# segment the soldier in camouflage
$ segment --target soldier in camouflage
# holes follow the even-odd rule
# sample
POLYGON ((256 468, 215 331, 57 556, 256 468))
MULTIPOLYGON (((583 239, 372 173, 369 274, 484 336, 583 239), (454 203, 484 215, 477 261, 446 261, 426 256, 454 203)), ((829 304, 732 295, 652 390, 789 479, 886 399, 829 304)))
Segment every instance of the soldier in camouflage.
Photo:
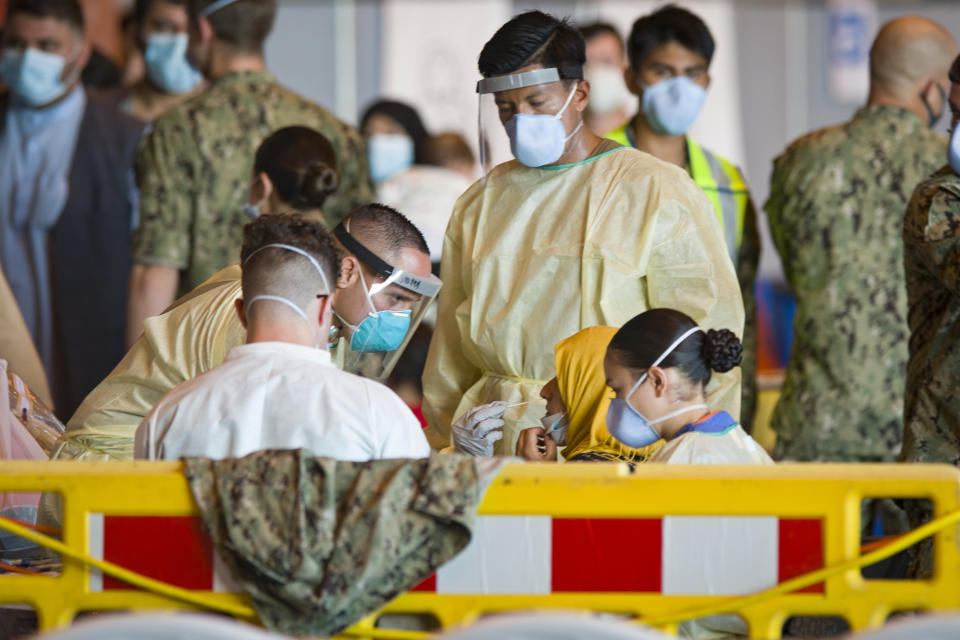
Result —
MULTIPOLYGON (((909 313, 910 337, 904 409, 905 428, 901 460, 917 462, 943 462, 960 466, 960 327, 960 175, 960 159, 951 154, 950 164, 920 184, 915 191, 905 218, 903 233, 909 313)), ((950 72, 952 84, 949 100, 954 131, 960 119, 960 58, 956 59, 950 72)))
POLYGON ((906 290, 904 284, 902 225, 907 202, 916 185, 945 162, 946 141, 929 128, 946 109, 947 71, 958 47, 945 29, 923 18, 897 18, 882 28, 871 49, 871 89, 868 103, 847 123, 817 131, 794 142, 775 162, 766 210, 772 234, 797 301, 794 342, 783 391, 772 420, 780 458, 805 461, 894 461, 899 451, 903 426, 902 409, 907 352, 906 290))
POLYGON ((321 107, 280 86, 264 68, 261 45, 271 29, 275 11, 275 0, 237 0, 227 3, 199 0, 191 3, 191 31, 190 56, 212 81, 207 91, 162 116, 140 146, 136 164, 137 179, 141 194, 141 223, 134 236, 128 342, 140 335, 144 318, 161 313, 180 294, 186 293, 232 262, 241 243, 241 229, 249 219, 242 208, 247 202, 254 152, 265 137, 277 129, 299 124, 321 132, 335 148, 341 180, 340 187, 324 208, 331 229, 348 211, 373 200, 363 141, 358 132, 321 107))

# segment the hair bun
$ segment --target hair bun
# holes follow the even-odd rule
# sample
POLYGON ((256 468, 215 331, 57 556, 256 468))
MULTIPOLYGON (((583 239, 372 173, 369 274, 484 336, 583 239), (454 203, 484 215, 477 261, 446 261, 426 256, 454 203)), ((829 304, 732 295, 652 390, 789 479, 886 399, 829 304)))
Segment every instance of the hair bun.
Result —
POLYGON ((303 172, 297 195, 298 204, 319 208, 323 205, 324 201, 339 187, 340 177, 337 171, 325 162, 313 162, 303 172))
POLYGON ((711 330, 706 332, 703 342, 702 355, 707 365, 710 369, 719 373, 727 372, 741 363, 743 347, 739 338, 729 329, 711 330))

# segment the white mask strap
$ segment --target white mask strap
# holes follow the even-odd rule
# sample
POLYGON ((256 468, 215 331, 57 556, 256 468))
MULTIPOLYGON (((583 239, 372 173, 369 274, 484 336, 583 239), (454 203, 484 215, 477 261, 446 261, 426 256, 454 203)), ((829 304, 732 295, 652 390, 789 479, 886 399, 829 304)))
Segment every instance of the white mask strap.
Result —
POLYGON ((270 248, 278 248, 296 253, 306 258, 316 270, 323 282, 325 290, 322 295, 330 295, 331 291, 327 278, 323 270, 315 258, 305 251, 297 247, 291 245, 280 243, 274 243, 265 245, 251 252, 241 266, 241 270, 247 264, 254 255, 263 250, 270 248))
POLYGON ((319 341, 317 337, 317 332, 305 312, 289 299, 281 296, 265 294, 255 296, 250 300, 245 302, 245 308, 249 310, 254 303, 261 300, 276 302, 287 306, 300 316, 307 324, 310 328, 315 340, 314 344, 315 348, 319 348, 319 341))
MULTIPOLYGON (((697 332, 702 330, 698 327, 693 327, 683 334, 668 347, 648 368, 656 367, 662 362, 687 338, 697 332)), ((633 408, 630 403, 630 399, 635 391, 643 382, 647 377, 647 372, 644 373, 633 386, 626 396, 626 403, 633 408)), ((695 407, 690 407, 681 411, 686 411, 695 407)), ((672 414, 668 417, 674 417, 675 414, 672 414)))
POLYGON ((649 425, 653 426, 654 425, 666 421, 690 411, 704 409, 708 408, 706 404, 697 404, 695 405, 690 405, 658 418, 652 421, 649 421, 649 425))
POLYGON ((565 102, 562 107, 555 116, 555 118, 560 119, 565 110, 569 105, 575 93, 578 86, 578 82, 575 82, 565 102))

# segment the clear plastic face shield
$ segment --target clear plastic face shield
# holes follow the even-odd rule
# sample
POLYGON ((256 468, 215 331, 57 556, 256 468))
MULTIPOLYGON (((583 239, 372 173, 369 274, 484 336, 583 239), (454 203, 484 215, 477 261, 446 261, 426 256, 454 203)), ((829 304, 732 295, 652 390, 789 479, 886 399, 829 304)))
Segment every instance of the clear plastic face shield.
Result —
POLYGON ((583 76, 582 68, 577 66, 566 68, 542 68, 482 79, 477 83, 478 103, 478 132, 481 166, 485 177, 496 164, 514 158, 526 166, 536 167, 554 164, 566 151, 571 139, 583 125, 582 118, 570 125, 571 102, 583 76))
POLYGON ((345 371, 381 382, 385 382, 439 293, 443 283, 435 275, 420 276, 392 266, 371 251, 352 236, 344 225, 340 224, 334 230, 334 235, 342 245, 375 275, 371 278, 360 270, 360 281, 357 286, 363 287, 365 294, 364 315, 353 324, 337 312, 337 317, 343 326, 334 336, 337 352, 334 357, 345 371))

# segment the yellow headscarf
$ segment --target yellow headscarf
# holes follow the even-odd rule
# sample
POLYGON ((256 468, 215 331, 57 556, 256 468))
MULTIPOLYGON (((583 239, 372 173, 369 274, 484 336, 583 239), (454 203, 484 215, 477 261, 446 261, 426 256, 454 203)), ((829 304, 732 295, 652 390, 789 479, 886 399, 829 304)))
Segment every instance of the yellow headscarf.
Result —
POLYGON ((642 449, 635 449, 623 446, 606 429, 606 416, 610 401, 616 394, 606 385, 603 362, 607 347, 618 329, 604 326, 597 326, 584 329, 557 344, 555 348, 555 362, 558 386, 569 420, 567 443, 562 455, 567 459, 584 452, 610 456, 615 460, 617 456, 643 461, 664 444, 663 440, 642 449))

